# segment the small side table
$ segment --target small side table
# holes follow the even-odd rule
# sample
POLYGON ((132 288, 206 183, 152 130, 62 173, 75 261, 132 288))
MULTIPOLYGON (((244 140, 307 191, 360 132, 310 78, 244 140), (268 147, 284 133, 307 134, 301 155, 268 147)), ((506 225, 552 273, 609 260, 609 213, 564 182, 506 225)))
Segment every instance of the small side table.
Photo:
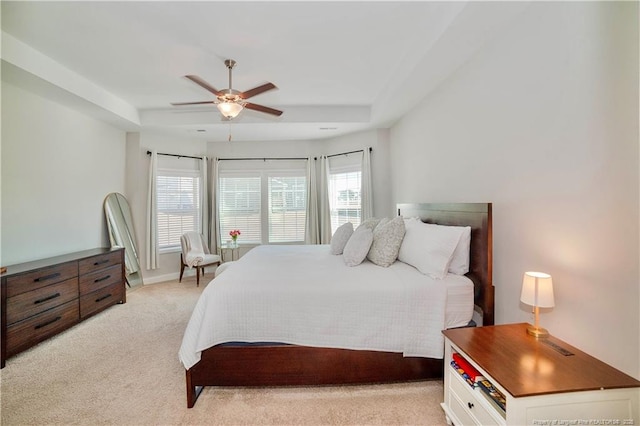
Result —
POLYGON ((232 242, 228 242, 223 244, 221 248, 221 258, 222 262, 234 261, 239 259, 239 247, 237 243, 232 242), (230 255, 230 260, 229 258, 230 255))
POLYGON ((521 323, 445 330, 444 402, 441 404, 445 412, 448 424, 509 425, 595 424, 636 425, 640 422, 640 381, 608 365, 553 336, 541 339, 528 335, 526 331, 529 324, 521 323), (456 354, 473 366, 484 379, 472 387, 450 364, 456 354), (501 393, 503 398, 496 397, 495 389, 501 393), (483 390, 483 383, 487 384, 487 391, 483 390))

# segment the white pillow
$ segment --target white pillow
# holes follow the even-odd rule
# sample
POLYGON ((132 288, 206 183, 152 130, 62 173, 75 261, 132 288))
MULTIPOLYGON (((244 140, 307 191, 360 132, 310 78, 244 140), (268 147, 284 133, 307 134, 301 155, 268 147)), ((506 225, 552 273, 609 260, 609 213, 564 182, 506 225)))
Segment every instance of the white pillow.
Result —
POLYGON ((373 231, 373 241, 367 257, 373 263, 380 266, 387 267, 394 263, 398 257, 398 253, 405 234, 405 223, 403 217, 397 217, 393 219, 382 219, 373 231))
POLYGON ((459 275, 463 275, 469 272, 470 264, 470 254, 471 232, 471 227, 467 226, 458 228, 462 228, 462 234, 454 252, 449 267, 449 272, 459 275))
POLYGON ((414 224, 419 224, 423 223, 419 217, 411 217, 407 218, 404 218, 405 228, 406 228, 414 224))
POLYGON ((462 234, 462 227, 453 227, 414 222, 408 226, 399 252, 398 259, 403 262, 415 267, 422 273, 436 279, 442 279, 446 275, 454 252, 462 234))
POLYGON ((343 254, 344 261, 347 266, 358 266, 366 257, 373 240, 373 232, 368 227, 360 227, 359 226, 348 241, 344 249, 343 254))
POLYGON ((339 255, 343 253, 344 248, 354 231, 352 222, 347 222, 339 227, 334 234, 331 239, 330 246, 330 253, 334 255, 339 255))

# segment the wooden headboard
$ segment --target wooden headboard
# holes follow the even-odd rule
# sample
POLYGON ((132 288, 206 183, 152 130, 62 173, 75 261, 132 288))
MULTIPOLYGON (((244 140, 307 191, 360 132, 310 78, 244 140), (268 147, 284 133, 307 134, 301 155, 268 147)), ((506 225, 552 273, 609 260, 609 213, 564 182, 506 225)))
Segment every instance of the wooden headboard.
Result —
POLYGON ((475 309, 480 311, 483 321, 483 325, 494 325, 494 289, 492 281, 492 203, 453 203, 443 204, 422 203, 418 204, 397 204, 398 215, 405 217, 420 217, 422 222, 454 226, 471 226, 470 271, 466 276, 474 282, 475 290, 475 309))

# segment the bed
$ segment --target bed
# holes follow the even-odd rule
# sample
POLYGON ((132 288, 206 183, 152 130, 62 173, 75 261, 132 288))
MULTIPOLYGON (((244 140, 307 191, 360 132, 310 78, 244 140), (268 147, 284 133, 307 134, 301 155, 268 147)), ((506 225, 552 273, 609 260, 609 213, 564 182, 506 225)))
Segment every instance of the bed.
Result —
POLYGON ((475 322, 485 325, 493 324, 494 296, 491 278, 492 248, 491 203, 460 203, 456 204, 398 204, 398 216, 416 218, 426 223, 470 227, 469 272, 463 276, 448 276, 441 280, 428 280, 411 266, 399 261, 386 268, 367 262, 352 268, 345 267, 341 256, 329 255, 326 246, 272 246, 258 247, 233 264, 205 288, 185 332, 180 358, 186 370, 187 407, 193 407, 203 386, 268 386, 354 384, 408 381, 443 377, 442 329, 468 325, 470 314, 462 299, 473 300, 471 308, 475 322), (307 291, 302 298, 294 299, 292 293, 300 289, 307 291), (461 301, 439 307, 442 300, 461 301), (389 287, 402 287, 401 293, 389 287))

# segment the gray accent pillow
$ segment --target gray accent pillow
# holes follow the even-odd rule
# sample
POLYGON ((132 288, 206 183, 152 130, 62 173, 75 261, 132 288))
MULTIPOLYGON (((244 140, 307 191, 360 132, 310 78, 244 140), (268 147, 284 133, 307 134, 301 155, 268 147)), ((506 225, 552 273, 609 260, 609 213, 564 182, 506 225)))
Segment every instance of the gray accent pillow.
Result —
POLYGON ((368 227, 358 227, 356 230, 348 241, 344 249, 343 254, 344 261, 347 266, 356 266, 362 263, 366 257, 373 240, 373 233, 368 227))
POLYGON ((354 231, 353 225, 350 221, 338 227, 331 239, 330 246, 330 253, 334 255, 339 255, 343 253, 344 248, 354 231))
POLYGON ((380 219, 374 218, 371 218, 367 219, 358 226, 358 228, 365 227, 370 229, 373 231, 380 221, 380 219))
POLYGON ((381 221, 375 228, 373 232, 373 240, 369 251, 367 257, 371 262, 379 266, 388 267, 396 261, 405 233, 405 226, 404 219, 400 216, 387 221, 381 221))

